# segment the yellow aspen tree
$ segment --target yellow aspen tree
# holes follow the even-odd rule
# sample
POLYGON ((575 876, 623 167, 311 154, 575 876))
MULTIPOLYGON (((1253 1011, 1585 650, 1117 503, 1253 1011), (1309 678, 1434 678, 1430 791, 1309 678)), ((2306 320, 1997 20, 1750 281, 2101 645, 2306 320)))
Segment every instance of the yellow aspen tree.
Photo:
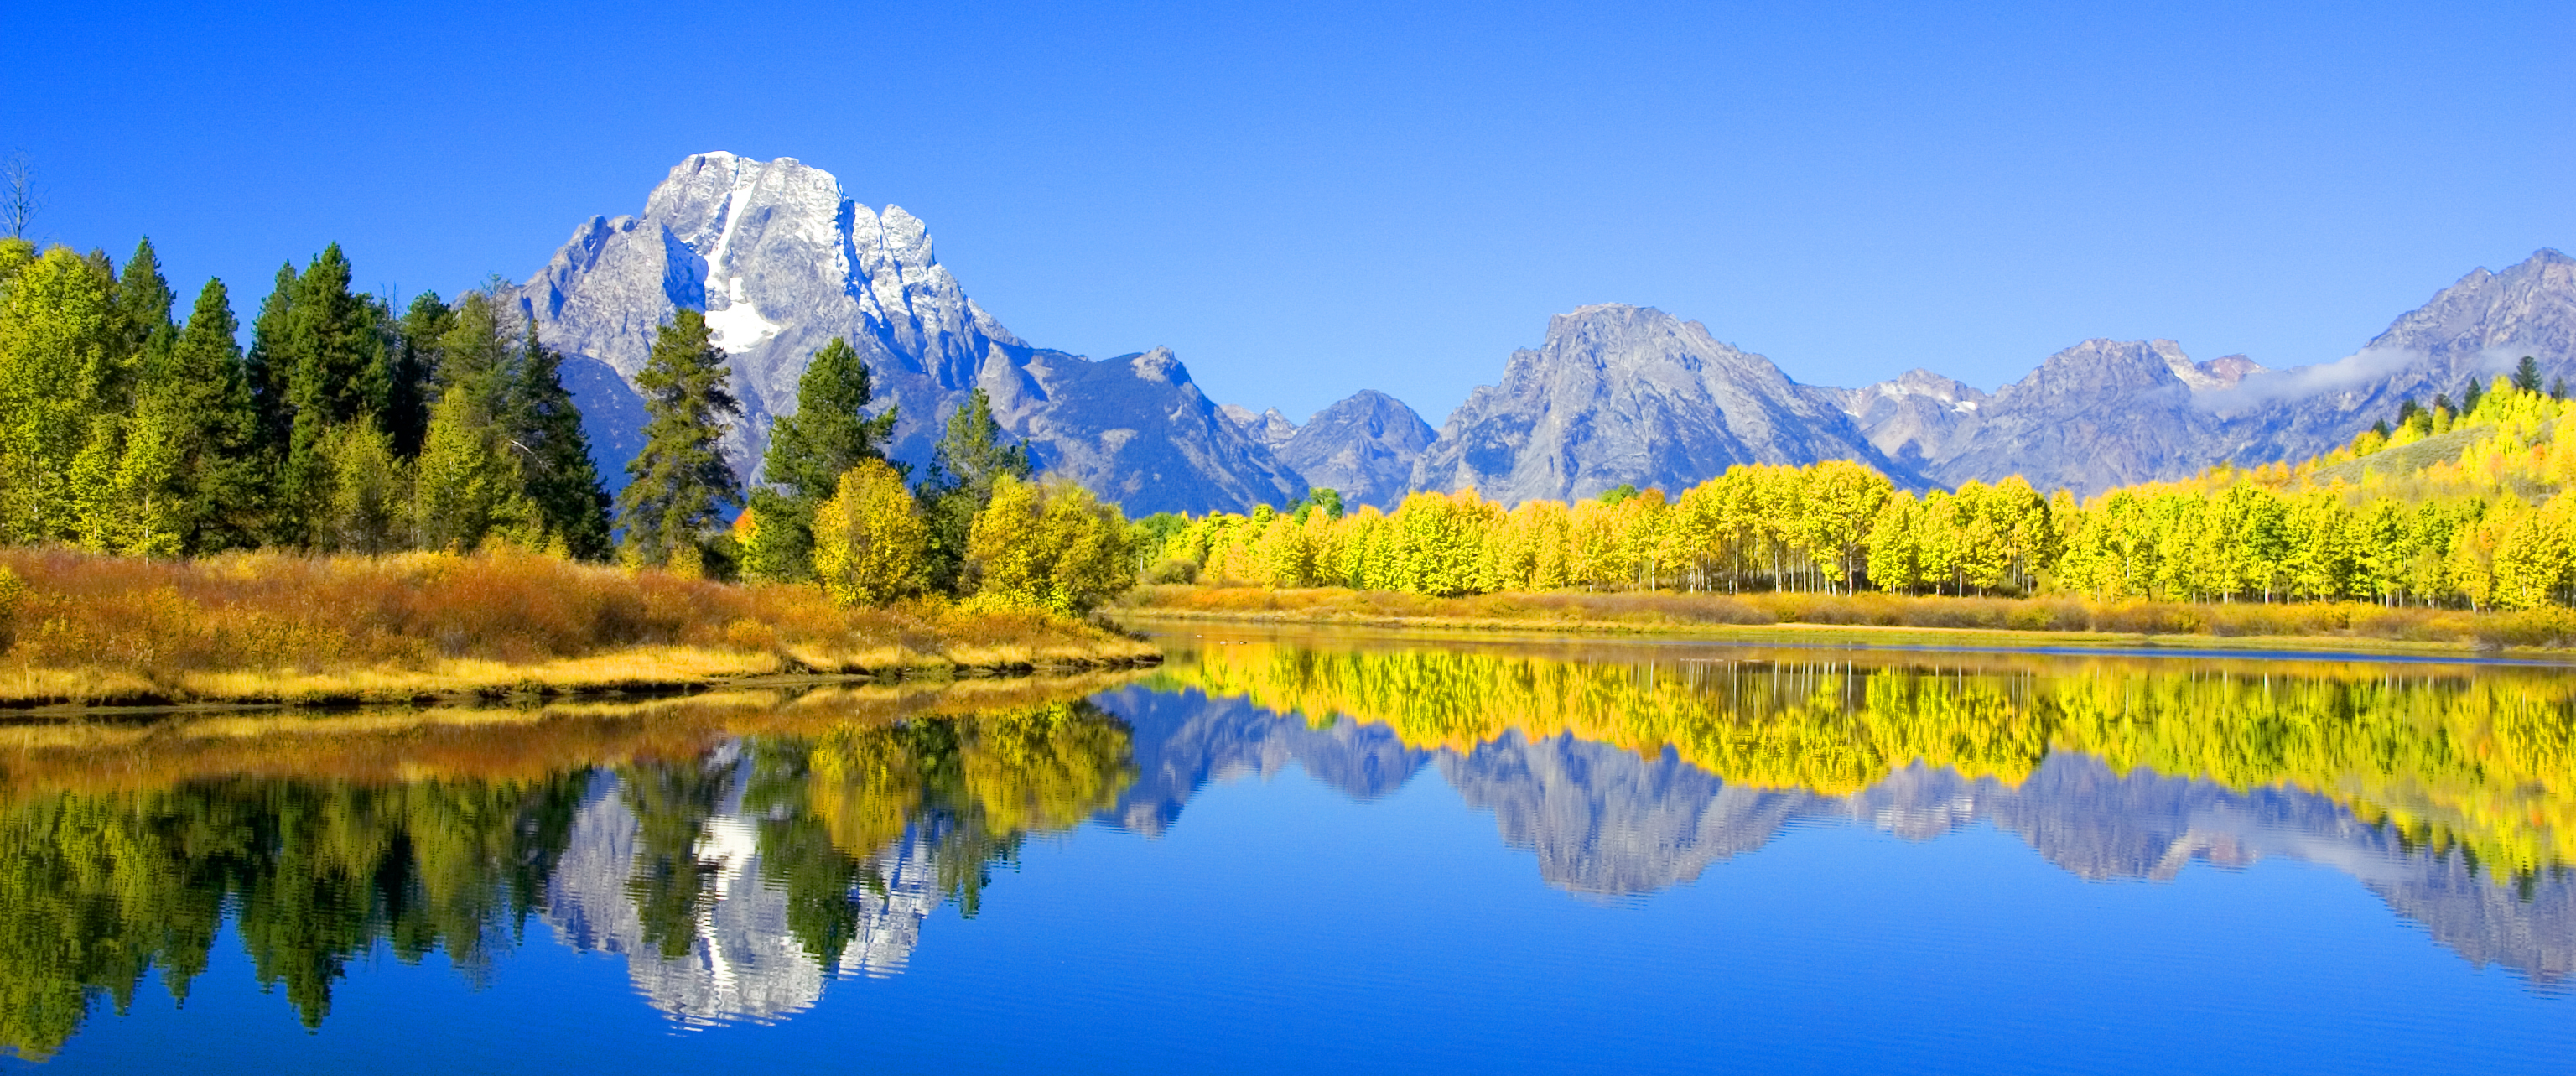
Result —
POLYGON ((840 605, 877 605, 920 592, 927 579, 929 529, 902 478, 883 459, 869 458, 841 474, 835 494, 814 510, 812 562, 815 574, 827 594, 840 605))

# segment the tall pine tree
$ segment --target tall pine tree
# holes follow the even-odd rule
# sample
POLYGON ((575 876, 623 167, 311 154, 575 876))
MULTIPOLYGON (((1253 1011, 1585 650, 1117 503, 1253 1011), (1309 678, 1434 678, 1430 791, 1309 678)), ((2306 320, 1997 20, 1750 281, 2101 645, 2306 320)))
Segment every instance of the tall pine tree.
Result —
POLYGON ((523 342, 504 403, 509 442, 524 496, 539 530, 528 543, 583 559, 603 559, 610 551, 608 511, 611 503, 601 484, 578 409, 560 378, 562 356, 539 342, 533 318, 525 318, 523 342))
POLYGON ((286 449, 279 480, 281 538, 301 544, 314 541, 312 518, 330 498, 332 478, 324 441, 335 428, 355 423, 375 424, 385 409, 391 379, 376 304, 350 290, 351 268, 336 242, 325 248, 296 280, 294 298, 286 318, 286 404, 289 412, 286 449))
POLYGON ((745 554, 745 573, 756 578, 799 582, 813 577, 814 519, 819 504, 835 495, 842 475, 863 461, 884 458, 881 446, 889 437, 897 414, 892 407, 872 419, 864 413, 872 399, 872 378, 858 351, 845 340, 836 338, 815 353, 800 381, 797 409, 774 422, 763 466, 764 483, 749 493, 756 528, 745 554))
POLYGON ((510 374, 504 335, 493 304, 481 293, 470 293, 456 306, 448 330, 440 340, 446 381, 430 415, 417 464, 415 486, 416 543, 424 549, 472 551, 496 524, 518 518, 518 477, 504 451, 505 434, 495 412, 510 374))
POLYGON ((260 417, 260 437, 263 451, 272 457, 272 468, 282 461, 293 415, 287 401, 288 377, 294 363, 290 341, 292 315, 299 277, 291 262, 282 264, 252 324, 252 340, 245 362, 245 377, 260 417))
POLYGON ((991 501, 996 481, 1006 475, 1020 480, 1029 477, 1033 469, 1025 445, 1008 440, 992 413, 988 395, 979 387, 950 415, 942 439, 936 444, 930 478, 925 484, 922 496, 931 530, 930 569, 934 585, 953 592, 966 582, 963 577, 973 523, 991 501))
POLYGON ((617 498, 625 557, 634 563, 670 567, 685 574, 702 574, 706 567, 705 535, 721 520, 723 508, 741 504, 740 484, 722 456, 719 442, 730 420, 741 416, 741 406, 728 390, 725 356, 713 343, 702 313, 682 308, 660 327, 647 361, 635 380, 647 411, 646 443, 627 467, 632 480, 617 498))
POLYGON ((238 325, 221 280, 210 280, 203 288, 183 329, 148 383, 143 414, 171 437, 164 453, 172 465, 156 491, 181 554, 195 555, 256 545, 260 507, 265 495, 265 463, 259 441, 259 418, 238 341, 238 325))
MULTIPOLYGON (((88 402, 84 443, 72 466, 72 508, 75 535, 85 547, 102 550, 137 548, 147 530, 139 507, 151 498, 138 488, 152 468, 139 471, 128 465, 128 456, 147 457, 162 443, 158 430, 142 430, 139 398, 150 370, 169 349, 174 335, 170 322, 172 296, 148 237, 140 242, 120 275, 111 275, 109 340, 84 380, 88 402), (150 440, 128 445, 138 432, 150 432, 150 440)), ((104 255, 94 255, 93 263, 104 264, 104 255)))
POLYGON ((408 458, 418 456, 425 438, 438 375, 443 337, 453 325, 454 314, 435 292, 425 292, 415 297, 396 326, 384 423, 399 455, 408 458))

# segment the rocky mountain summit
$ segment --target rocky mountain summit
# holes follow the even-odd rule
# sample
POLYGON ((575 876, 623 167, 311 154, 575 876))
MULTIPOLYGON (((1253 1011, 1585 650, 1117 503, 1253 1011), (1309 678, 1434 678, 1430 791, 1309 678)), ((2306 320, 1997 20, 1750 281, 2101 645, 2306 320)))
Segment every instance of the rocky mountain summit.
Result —
POLYGON ((1943 485, 2021 474, 2043 489, 2064 486, 2085 495, 2124 483, 2180 478, 2222 461, 2250 465, 2312 457, 2339 447, 2411 398, 2424 402, 2507 370, 2524 354, 2536 358, 2546 378, 2576 376, 2576 259, 2546 248, 2499 274, 2478 268, 2390 326, 2355 354, 2333 363, 2267 371, 2243 355, 2196 364, 2170 341, 2089 341, 2052 356, 2029 376, 1990 395, 1920 369, 1868 388, 1818 392, 1852 417, 1876 448, 1943 485))
POLYGON ((1915 485, 1917 477, 1873 446, 1851 416, 1820 393, 1795 383, 1768 359, 1716 340, 1705 326, 1652 308, 1612 304, 1589 306, 1552 318, 1542 347, 1513 353, 1499 385, 1477 387, 1416 465, 1412 486, 1446 491, 1470 487, 1500 502, 1591 497, 1624 483, 1679 491, 1742 463, 1809 463, 1830 459, 1856 459, 1915 485))
POLYGON ((1029 444, 1039 467, 1073 478, 1134 512, 1231 509, 1295 500, 1306 484, 1217 410, 1167 348, 1101 361, 1030 346, 977 305, 936 258, 926 225, 896 205, 875 211, 848 198, 833 175, 786 157, 767 162, 711 152, 683 160, 648 197, 643 216, 595 217, 578 228, 547 266, 517 290, 547 343, 573 356, 568 373, 612 481, 623 481, 623 451, 631 456, 632 379, 645 362, 656 327, 679 307, 703 309, 747 413, 727 443, 728 457, 746 477, 757 468, 771 419, 794 409, 798 382, 812 354, 835 336, 850 340, 868 361, 880 400, 900 409, 893 450, 898 459, 924 463, 947 415, 977 386, 990 393, 998 421, 1029 444))
POLYGON ((2576 378, 2576 259, 2546 249, 2499 273, 2476 269, 2340 362, 2270 371, 2241 355, 2196 363, 2171 341, 2083 341, 1993 394, 1923 369, 1856 390, 1799 384, 1768 359, 1717 340, 1705 326, 1648 307, 1597 304, 1552 318, 1542 345, 1512 354, 1498 383, 1478 388, 1438 432, 1392 396, 1364 390, 1298 424, 1277 411, 1215 406, 1168 348, 1096 360, 1027 344, 974 302, 936 257, 926 225, 899 207, 859 206, 830 174, 787 157, 767 162, 714 152, 685 159, 649 195, 641 216, 592 217, 516 295, 547 343, 567 353, 565 372, 607 480, 616 485, 641 442, 642 408, 631 388, 659 324, 680 307, 704 310, 747 413, 727 442, 728 457, 747 478, 755 472, 772 418, 794 408, 797 384, 813 351, 838 336, 862 350, 884 405, 899 408, 893 455, 922 465, 948 414, 976 387, 988 392, 1000 423, 1028 443, 1040 468, 1077 480, 1133 514, 1289 505, 1315 486, 1339 489, 1346 504, 1392 507, 1410 490, 1475 488, 1496 501, 1588 497, 1624 483, 1679 491, 1737 464, 1859 460, 1914 488, 2023 475, 2040 487, 2089 494, 2120 484, 2182 477, 2221 461, 2250 465, 2320 455, 2395 412, 2400 400, 2453 393, 2532 354, 2548 378, 2576 378))
POLYGON ((1991 395, 1921 370, 1871 388, 1838 391, 1839 400, 1881 451, 1917 465, 1934 482, 1947 486, 2020 474, 2042 489, 2072 488, 2080 492, 2190 473, 2206 465, 2209 449, 2229 433, 2200 397, 2232 386, 2257 367, 2239 357, 2195 365, 2173 341, 2123 342, 2095 339, 2052 355, 2037 371, 1991 395))
POLYGON ((1411 481, 1416 463, 1438 434, 1401 400, 1374 390, 1364 390, 1313 415, 1304 426, 1298 426, 1274 408, 1258 414, 1238 405, 1228 405, 1225 412, 1253 437, 1268 445, 1282 462, 1304 477, 1312 487, 1334 489, 1347 507, 1371 505, 1390 511, 1414 488, 1411 481))

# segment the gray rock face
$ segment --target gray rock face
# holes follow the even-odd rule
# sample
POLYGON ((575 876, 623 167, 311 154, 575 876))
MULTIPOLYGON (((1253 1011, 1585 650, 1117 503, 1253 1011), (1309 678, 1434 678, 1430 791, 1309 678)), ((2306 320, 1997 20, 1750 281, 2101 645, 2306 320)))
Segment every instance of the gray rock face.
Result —
POLYGON ((1506 844, 1533 850, 1543 879, 1569 891, 1606 896, 1646 893, 1695 880, 1709 865, 1764 847, 1794 818, 1829 812, 1832 802, 1803 791, 1777 791, 1730 784, 1669 754, 1650 760, 1622 748, 1561 735, 1533 743, 1515 730, 1463 757, 1443 752, 1438 768, 1470 807, 1492 812, 1506 844))
POLYGON ((1817 391, 1854 418, 1877 449, 1946 485, 2022 474, 2043 489, 2062 486, 2087 495, 2121 483, 2181 478, 2222 461, 2248 465, 2309 458, 2340 447, 2379 420, 2393 417, 2402 399, 2460 393, 2473 378, 2483 382, 2530 354, 2547 378, 2576 377, 2576 259, 2546 248, 2500 274, 2476 270, 2394 323, 2355 355, 2333 363, 2269 371, 2241 355, 2195 364, 2169 341, 2088 341, 2050 358, 2037 372, 1987 398, 1923 370, 1865 389, 1817 391))
POLYGON ((1390 510, 1413 488, 1411 482, 1417 462, 1438 436, 1409 406, 1381 392, 1365 390, 1322 410, 1275 447, 1276 455, 1314 487, 1338 490, 1346 506, 1372 505, 1390 510))
POLYGON ((1159 836, 1177 822, 1189 797, 1208 784, 1246 777, 1268 778, 1292 765, 1356 800, 1366 801, 1395 791, 1429 763, 1430 753, 1408 748, 1388 728, 1342 719, 1320 729, 1300 719, 1283 717, 1239 699, 1212 698, 1195 691, 1174 694, 1134 686, 1094 700, 1127 724, 1139 775, 1102 820, 1133 832, 1159 836))
MULTIPOLYGON (((595 218, 580 227, 546 267, 519 289, 548 345, 602 362, 629 385, 645 361, 656 328, 678 307, 703 308, 747 412, 725 447, 739 473, 754 473, 773 417, 793 411, 797 385, 813 352, 835 337, 850 340, 868 361, 880 400, 900 408, 893 454, 925 463, 947 416, 975 386, 992 393, 998 420, 1029 443, 1039 464, 1124 504, 1129 511, 1235 509, 1294 500, 1305 487, 1260 444, 1223 418, 1166 350, 1101 362, 1029 346, 974 303, 937 259, 925 225, 897 206, 874 211, 847 198, 832 175, 788 158, 765 162, 714 152, 687 158, 649 195, 642 217, 595 218)), ((586 413, 620 407, 614 388, 593 378, 575 391, 586 413)), ((602 466, 623 481, 623 461, 602 450, 602 466)))
MULTIPOLYGON (((2233 383, 2219 371, 2242 368, 2195 365, 2173 341, 2120 342, 2096 339, 2051 356, 2040 369, 1962 412, 1948 430, 1927 430, 1936 440, 1904 439, 1895 450, 1899 458, 1921 458, 1929 476, 1947 486, 2020 474, 2042 489, 2070 488, 2088 494, 2110 486, 2187 475, 2213 462, 2210 453, 2236 447, 2225 422, 2200 399, 2233 383)), ((1873 431, 1875 443, 1894 442, 1902 411, 1884 417, 1873 431)))
POLYGON ((2359 352, 2337 362, 2248 378, 2238 399, 2222 399, 2215 405, 2245 428, 2241 462, 2308 458, 2341 446, 2376 421, 2393 418, 2402 400, 2411 397, 2428 404, 2435 393, 2449 393, 2455 400, 2473 378, 2482 384, 2528 355, 2536 359, 2545 383, 2558 378, 2576 379, 2576 258, 2545 248, 2499 274, 2477 268, 2419 308, 2401 316, 2359 352))
POLYGON ((1918 368, 1890 381, 1858 389, 1814 388, 1813 394, 1850 414, 1874 446, 1893 460, 1921 469, 1934 458, 1946 458, 1966 442, 1962 430, 1973 432, 1990 395, 1964 383, 1918 368))
POLYGON ((1249 437, 1276 451, 1297 433, 1297 426, 1275 407, 1256 414, 1248 408, 1241 405, 1228 404, 1221 407, 1220 411, 1249 437))
POLYGON ((1514 353, 1499 385, 1479 387, 1450 419, 1414 469, 1413 487, 1448 491, 1471 486, 1498 502, 1589 497, 1624 483, 1679 491, 1744 462, 1803 464, 1830 459, 1857 459, 1915 485, 1916 476, 1885 457, 1840 406, 1789 379, 1769 360, 1715 340, 1705 327, 1651 308, 1598 304, 1552 318, 1543 347, 1514 353))
POLYGON ((696 1025, 742 1020, 772 1023, 809 1008, 821 998, 829 979, 853 976, 884 977, 902 972, 918 942, 920 926, 943 897, 940 869, 926 840, 917 832, 869 857, 868 866, 881 885, 858 888, 848 895, 857 911, 856 931, 835 962, 821 963, 794 934, 787 892, 764 881, 758 835, 763 816, 744 813, 742 801, 752 765, 732 744, 705 761, 708 771, 722 773, 728 786, 722 810, 705 822, 692 853, 716 867, 712 891, 683 954, 672 957, 648 940, 631 884, 637 872, 641 825, 618 778, 606 770, 596 774, 547 886, 544 919, 566 945, 625 957, 633 986, 650 1004, 681 1023, 696 1025))

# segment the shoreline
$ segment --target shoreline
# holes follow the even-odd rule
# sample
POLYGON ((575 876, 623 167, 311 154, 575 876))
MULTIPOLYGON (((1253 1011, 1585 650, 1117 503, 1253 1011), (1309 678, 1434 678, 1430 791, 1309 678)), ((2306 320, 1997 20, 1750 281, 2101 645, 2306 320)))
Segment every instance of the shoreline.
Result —
POLYGON ((978 654, 979 661, 899 649, 888 662, 818 667, 789 654, 728 652, 682 647, 645 647, 533 664, 450 659, 425 668, 375 667, 306 673, 275 670, 183 671, 149 674, 98 668, 0 667, 0 721, 56 715, 106 716, 117 711, 153 712, 455 704, 518 698, 551 702, 628 696, 671 697, 717 690, 1014 679, 1150 668, 1165 660, 1157 647, 1120 637, 1077 649, 1059 646, 1028 654, 978 654))
MULTIPOLYGON (((2218 633, 2210 631, 2138 631, 1782 621, 1769 623, 1695 622, 1661 615, 1624 618, 1572 615, 1518 604, 1564 598, 1561 594, 1499 594, 1470 599, 1436 599, 1400 594, 1397 599, 1423 605, 1445 602, 1501 604, 1512 610, 1503 615, 1438 612, 1405 613, 1351 608, 1377 594, 1342 591, 1272 591, 1261 607, 1193 608, 1160 604, 1168 594, 1139 592, 1144 602, 1104 607, 1102 615, 1124 626, 1199 624, 1273 628, 1366 628, 1425 634, 1448 633, 1470 637, 1586 636, 1801 645, 1840 645, 1890 649, 1962 647, 2030 650, 2295 652, 2303 654, 2409 658, 2520 659, 2547 664, 2576 664, 2576 648, 2467 639, 2404 639, 2340 633, 2218 633)), ((1690 605, 1692 596, 1659 595, 1670 605, 1690 605)), ((2461 617, 2497 616, 2447 611, 2461 617)), ((1961 600, 1910 598, 1915 602, 1961 600)))

